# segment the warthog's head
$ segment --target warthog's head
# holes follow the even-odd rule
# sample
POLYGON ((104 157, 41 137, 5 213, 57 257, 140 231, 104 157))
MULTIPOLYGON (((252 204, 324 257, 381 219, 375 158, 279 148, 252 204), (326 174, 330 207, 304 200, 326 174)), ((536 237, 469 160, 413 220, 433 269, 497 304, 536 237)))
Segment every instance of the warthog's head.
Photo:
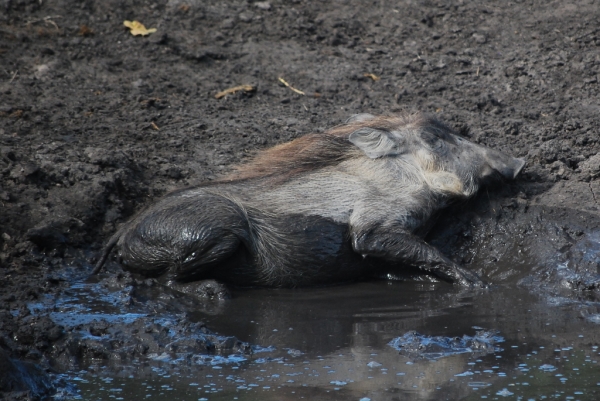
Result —
POLYGON ((416 115, 401 117, 374 117, 370 115, 360 114, 351 118, 348 122, 352 125, 357 125, 357 129, 349 133, 349 140, 361 150, 368 157, 374 159, 386 158, 392 165, 397 165, 398 169, 426 182, 432 190, 460 196, 469 196, 474 194, 482 184, 490 179, 498 177, 513 179, 517 176, 525 164, 525 160, 507 155, 501 152, 475 144, 456 134, 450 128, 433 118, 421 115, 416 115))

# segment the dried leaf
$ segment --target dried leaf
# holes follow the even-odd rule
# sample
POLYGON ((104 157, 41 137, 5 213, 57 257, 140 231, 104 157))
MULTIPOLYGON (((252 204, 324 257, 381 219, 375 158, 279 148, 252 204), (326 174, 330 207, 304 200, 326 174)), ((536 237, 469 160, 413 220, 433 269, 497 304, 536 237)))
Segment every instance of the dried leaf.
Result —
POLYGON ((148 35, 157 31, 157 29, 155 28, 148 29, 142 24, 138 21, 129 21, 125 20, 123 24, 128 28, 129 28, 132 35, 136 36, 140 35, 144 36, 148 35))
POLYGON ((23 110, 19 109, 10 114, 9 117, 16 118, 21 118, 23 115, 23 110))
POLYGON ((282 78, 280 77, 277 79, 284 85, 296 93, 301 95, 305 95, 305 93, 304 92, 293 87, 287 82, 282 78))
POLYGON ((90 36, 94 34, 94 31, 86 25, 82 24, 79 29, 78 35, 81 36, 90 36))
POLYGON ((217 100, 229 94, 232 94, 239 91, 252 92, 256 90, 256 87, 251 85, 242 85, 234 87, 225 90, 218 93, 214 96, 217 100))
POLYGON ((362 75, 369 78, 370 78, 374 81, 376 81, 380 80, 380 77, 379 77, 374 74, 370 73, 366 73, 362 75))

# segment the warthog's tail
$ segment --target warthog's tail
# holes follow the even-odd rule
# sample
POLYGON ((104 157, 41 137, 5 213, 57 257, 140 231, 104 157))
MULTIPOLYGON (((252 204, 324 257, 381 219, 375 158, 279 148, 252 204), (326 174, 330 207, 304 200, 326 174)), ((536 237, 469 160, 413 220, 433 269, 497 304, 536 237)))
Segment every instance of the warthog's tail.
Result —
POLYGON ((101 255, 92 272, 91 271, 91 275, 95 275, 100 272, 112 250, 117 243, 121 235, 121 229, 114 235, 113 235, 104 248, 101 255))

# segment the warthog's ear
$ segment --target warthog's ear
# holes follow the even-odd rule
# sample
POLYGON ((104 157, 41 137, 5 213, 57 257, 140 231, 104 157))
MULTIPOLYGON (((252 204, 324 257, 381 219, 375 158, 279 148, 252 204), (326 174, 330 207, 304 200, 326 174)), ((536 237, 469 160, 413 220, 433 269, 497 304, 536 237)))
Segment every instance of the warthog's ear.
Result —
POLYGON ((377 158, 385 156, 397 155, 401 153, 399 147, 398 141, 390 132, 371 128, 362 128, 352 132, 349 136, 349 141, 359 148, 370 158, 377 158))

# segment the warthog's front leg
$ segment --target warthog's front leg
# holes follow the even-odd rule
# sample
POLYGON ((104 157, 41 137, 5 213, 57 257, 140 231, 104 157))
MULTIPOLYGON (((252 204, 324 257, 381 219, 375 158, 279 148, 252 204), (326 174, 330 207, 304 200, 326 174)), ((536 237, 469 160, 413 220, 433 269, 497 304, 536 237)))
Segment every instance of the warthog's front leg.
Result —
POLYGON ((418 237, 402 230, 397 231, 388 226, 379 226, 352 233, 352 244, 355 251, 360 254, 415 267, 434 275, 444 280, 470 287, 486 287, 487 285, 477 274, 456 264, 445 256, 441 252, 418 237))

